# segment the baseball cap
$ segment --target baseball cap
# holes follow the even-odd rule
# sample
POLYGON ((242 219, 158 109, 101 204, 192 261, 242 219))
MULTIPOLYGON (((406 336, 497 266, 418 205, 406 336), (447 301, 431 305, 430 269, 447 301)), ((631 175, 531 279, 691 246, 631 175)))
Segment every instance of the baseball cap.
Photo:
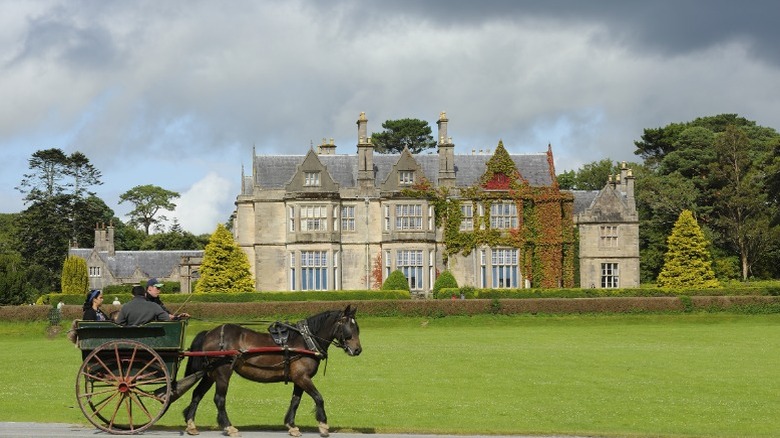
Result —
POLYGON ((160 288, 164 285, 161 281, 160 283, 157 278, 152 278, 147 281, 147 287, 152 286, 156 286, 154 287, 160 288))

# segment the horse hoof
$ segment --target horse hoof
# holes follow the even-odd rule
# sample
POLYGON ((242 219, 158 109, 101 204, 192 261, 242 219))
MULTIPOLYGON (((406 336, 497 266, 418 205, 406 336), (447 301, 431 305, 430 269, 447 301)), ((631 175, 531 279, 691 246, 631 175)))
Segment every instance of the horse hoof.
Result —
POLYGON ((319 424, 319 428, 320 436, 323 437, 328 437, 329 435, 329 426, 325 423, 321 423, 319 424))
POLYGON ((288 425, 288 431, 289 435, 294 437, 298 437, 302 436, 302 435, 298 427, 292 427, 288 425))
POLYGON ((196 427, 194 421, 190 420, 188 421, 187 422, 186 433, 189 435, 199 435, 199 432, 196 427))
POLYGON ((240 437, 241 435, 238 430, 234 427, 233 426, 229 426, 224 429, 224 435, 231 437, 240 437))

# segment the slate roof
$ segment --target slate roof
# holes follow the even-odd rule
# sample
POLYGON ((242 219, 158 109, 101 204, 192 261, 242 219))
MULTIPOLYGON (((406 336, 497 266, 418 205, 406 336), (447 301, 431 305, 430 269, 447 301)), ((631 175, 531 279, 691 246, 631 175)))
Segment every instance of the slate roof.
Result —
MULTIPOLYGON (((256 184, 265 189, 283 189, 292 179, 299 165, 303 162, 305 155, 257 155, 254 159, 253 172, 256 184)), ((357 187, 358 164, 356 155, 318 155, 318 159, 327 169, 333 179, 342 188, 357 187)), ((546 153, 533 154, 510 155, 521 174, 532 186, 548 186, 552 184, 546 153)), ((486 163, 493 155, 481 154, 479 155, 455 155, 456 184, 460 187, 474 186, 487 169, 486 163)), ((400 154, 373 154, 373 161, 377 186, 384 182, 399 158, 400 154)), ((426 178, 436 186, 438 180, 439 158, 437 154, 419 154, 413 156, 420 165, 426 178)))
POLYGON ((583 212, 589 208, 593 203, 600 191, 598 190, 592 190, 588 191, 582 190, 571 190, 572 194, 574 195, 574 199, 573 212, 575 215, 583 212))
MULTIPOLYGON (((137 268, 145 277, 153 277, 168 278, 177 269, 183 256, 195 257, 203 257, 204 250, 182 250, 178 251, 116 251, 112 257, 105 251, 98 252, 98 255, 111 272, 114 277, 123 278, 132 277, 137 268)), ((90 256, 92 249, 71 249, 70 254, 86 259, 90 256)))

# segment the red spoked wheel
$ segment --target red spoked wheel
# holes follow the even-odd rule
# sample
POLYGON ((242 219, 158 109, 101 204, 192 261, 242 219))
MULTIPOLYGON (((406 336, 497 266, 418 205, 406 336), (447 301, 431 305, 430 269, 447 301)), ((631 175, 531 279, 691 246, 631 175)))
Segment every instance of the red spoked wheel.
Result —
POLYGON ((142 432, 155 423, 166 411, 169 403, 172 386, 171 378, 165 363, 158 353, 138 341, 128 340, 106 342, 91 352, 85 359, 78 373, 76 383, 76 394, 79 405, 84 415, 93 425, 102 430, 114 434, 133 434, 142 432))

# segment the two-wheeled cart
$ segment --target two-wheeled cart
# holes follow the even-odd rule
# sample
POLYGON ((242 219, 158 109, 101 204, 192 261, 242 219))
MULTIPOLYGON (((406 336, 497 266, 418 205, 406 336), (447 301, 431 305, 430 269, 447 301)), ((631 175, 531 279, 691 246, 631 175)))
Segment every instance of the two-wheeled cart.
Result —
POLYGON ((260 347, 242 351, 235 350, 203 351, 185 351, 185 332, 187 321, 153 322, 140 326, 126 327, 107 321, 76 321, 77 345, 82 353, 83 361, 76 378, 76 395, 79 406, 88 421, 101 430, 114 434, 134 434, 143 432, 163 416, 170 404, 188 391, 204 375, 201 371, 177 380, 178 369, 182 359, 189 356, 216 357, 236 357, 240 355, 275 354, 285 351, 314 356, 318 352, 302 349, 291 349, 284 347, 260 347))

